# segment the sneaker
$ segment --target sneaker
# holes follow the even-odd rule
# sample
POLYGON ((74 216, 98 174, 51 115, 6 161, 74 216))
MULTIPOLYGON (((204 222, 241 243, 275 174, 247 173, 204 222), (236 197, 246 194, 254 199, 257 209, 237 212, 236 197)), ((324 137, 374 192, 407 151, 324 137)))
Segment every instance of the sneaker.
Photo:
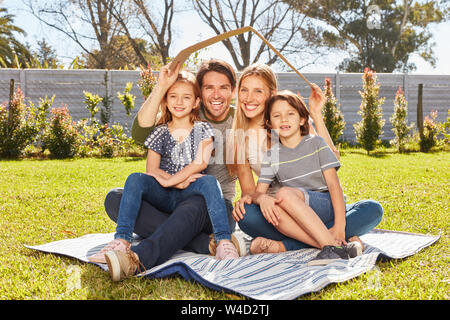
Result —
POLYGON ((119 281, 126 278, 134 275, 137 270, 141 271, 141 265, 145 271, 145 269, 141 262, 140 262, 137 254, 133 252, 129 247, 125 252, 119 251, 117 250, 109 251, 105 254, 105 258, 108 266, 108 270, 113 281, 119 281))
POLYGON ((216 253, 215 255, 216 259, 220 260, 233 259, 239 258, 239 254, 235 246, 231 241, 225 240, 221 241, 217 247, 216 253))
POLYGON ((282 245, 281 241, 277 241, 269 239, 262 237, 257 237, 251 242, 250 251, 251 254, 268 253, 277 253, 284 252, 286 251, 283 244, 282 245))
MULTIPOLYGON (((242 232, 234 232, 231 236, 231 241, 236 248, 237 251, 240 257, 244 256, 248 254, 249 254, 250 242, 250 240, 246 238, 244 233, 242 232)), ((215 241, 214 237, 211 233, 210 238, 209 247, 209 251, 210 255, 214 256, 216 255, 217 245, 215 241)))
POLYGON ((344 246, 346 249, 350 258, 354 258, 358 256, 362 255, 363 249, 363 247, 360 242, 356 241, 351 241, 353 242, 348 242, 347 245, 344 246))
POLYGON ((338 246, 324 246, 323 248, 316 257, 311 260, 306 264, 309 266, 320 266, 327 265, 335 261, 343 259, 343 260, 347 260, 349 259, 349 255, 346 249, 346 248, 338 246))
POLYGON ((116 250, 124 252, 126 251, 126 249, 130 247, 130 244, 126 244, 122 241, 119 239, 115 239, 107 244, 107 245, 98 252, 91 256, 87 258, 90 262, 106 264, 105 256, 106 252, 113 250, 116 250))

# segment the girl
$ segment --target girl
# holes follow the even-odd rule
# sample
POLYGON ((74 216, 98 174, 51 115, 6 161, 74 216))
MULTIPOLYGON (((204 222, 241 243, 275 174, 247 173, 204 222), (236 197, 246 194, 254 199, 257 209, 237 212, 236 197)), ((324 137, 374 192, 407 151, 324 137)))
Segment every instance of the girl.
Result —
POLYGON ((103 249, 88 260, 93 262, 106 263, 113 263, 105 258, 107 252, 113 250, 125 252, 130 246, 135 223, 143 199, 165 212, 172 212, 180 202, 195 194, 199 194, 204 197, 211 222, 217 247, 216 259, 227 259, 239 257, 236 247, 232 244, 225 203, 220 186, 214 177, 202 174, 206 170, 213 148, 213 130, 211 125, 206 122, 199 121, 200 91, 193 74, 186 72, 171 72, 167 70, 159 74, 158 85, 165 89, 159 91, 165 96, 157 95, 151 96, 150 103, 156 103, 161 105, 161 117, 155 128, 146 140, 144 144, 148 149, 145 184, 142 178, 143 173, 136 173, 129 176, 125 184, 120 206, 115 236, 115 240, 111 242, 103 249), (140 181, 139 186, 135 181, 140 181))
POLYGON ((340 245, 345 244, 345 227, 346 219, 344 195, 337 174, 340 163, 322 137, 310 135, 309 121, 309 113, 301 98, 289 91, 285 90, 273 95, 268 101, 264 116, 267 128, 272 131, 273 140, 278 140, 279 144, 273 145, 264 157, 256 190, 252 197, 253 202, 259 205, 266 220, 287 236, 321 249, 319 255, 307 264, 312 265, 322 265, 327 264, 336 259, 349 259, 349 251, 352 257, 362 252, 358 242, 352 243, 351 252, 349 247, 340 245), (276 180, 281 186, 274 198, 266 193, 270 185, 276 180), (334 225, 329 230, 322 221, 328 221, 334 219, 334 225))

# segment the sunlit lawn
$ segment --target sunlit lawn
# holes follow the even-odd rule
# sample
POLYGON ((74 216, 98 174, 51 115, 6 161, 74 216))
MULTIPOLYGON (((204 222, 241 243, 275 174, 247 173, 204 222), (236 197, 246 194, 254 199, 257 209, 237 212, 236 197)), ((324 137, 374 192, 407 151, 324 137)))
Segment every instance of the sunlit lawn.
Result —
MULTIPOLYGON (((108 218, 103 207, 104 197, 110 188, 122 186, 130 173, 144 170, 145 163, 143 159, 120 158, 114 159, 40 160, 0 161, 0 299, 237 299, 243 299, 239 296, 213 291, 197 283, 190 283, 177 276, 166 279, 153 280, 132 278, 118 283, 111 283, 108 273, 93 265, 82 263, 70 258, 41 253, 24 248, 22 244, 40 244, 61 239, 77 237, 90 233, 113 232, 115 226, 108 218), (70 286, 70 277, 74 267, 81 272, 81 288, 70 286)), ((450 153, 442 152, 429 154, 415 153, 402 155, 385 151, 368 157, 362 150, 348 149, 343 151, 339 176, 349 202, 370 198, 379 201, 384 209, 384 216, 379 228, 429 234, 441 234, 441 239, 437 243, 413 256, 406 259, 378 263, 375 270, 346 282, 330 285, 318 293, 302 296, 301 299, 449 299, 449 209, 450 153)))

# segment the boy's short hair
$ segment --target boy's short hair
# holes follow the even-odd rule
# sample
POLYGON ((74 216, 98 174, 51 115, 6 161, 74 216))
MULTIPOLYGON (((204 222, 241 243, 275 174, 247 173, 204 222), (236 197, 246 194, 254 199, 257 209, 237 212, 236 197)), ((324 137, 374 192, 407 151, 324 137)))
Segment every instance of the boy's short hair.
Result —
POLYGON ((282 90, 277 93, 267 100, 266 105, 264 116, 266 125, 270 125, 270 116, 272 108, 275 102, 280 100, 285 101, 291 106, 299 113, 300 117, 307 120, 304 125, 300 125, 301 135, 303 136, 309 134, 309 112, 304 102, 301 97, 289 90, 282 90))
POLYGON ((197 82, 201 89, 203 82, 203 78, 208 71, 214 71, 225 75, 229 80, 233 91, 236 86, 237 81, 236 78, 236 74, 232 66, 226 62, 222 60, 216 59, 209 59, 211 60, 205 61, 201 64, 199 69, 196 75, 197 82))

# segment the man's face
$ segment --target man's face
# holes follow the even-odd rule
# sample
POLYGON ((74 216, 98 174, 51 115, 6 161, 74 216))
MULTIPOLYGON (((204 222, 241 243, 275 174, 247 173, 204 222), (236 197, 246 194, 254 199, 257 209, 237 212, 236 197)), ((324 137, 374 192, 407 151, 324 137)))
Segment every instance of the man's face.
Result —
POLYGON ((230 108, 231 101, 234 95, 234 91, 230 82, 227 76, 221 73, 214 71, 209 71, 204 75, 201 89, 202 101, 208 118, 214 121, 221 121, 225 119, 230 108))

